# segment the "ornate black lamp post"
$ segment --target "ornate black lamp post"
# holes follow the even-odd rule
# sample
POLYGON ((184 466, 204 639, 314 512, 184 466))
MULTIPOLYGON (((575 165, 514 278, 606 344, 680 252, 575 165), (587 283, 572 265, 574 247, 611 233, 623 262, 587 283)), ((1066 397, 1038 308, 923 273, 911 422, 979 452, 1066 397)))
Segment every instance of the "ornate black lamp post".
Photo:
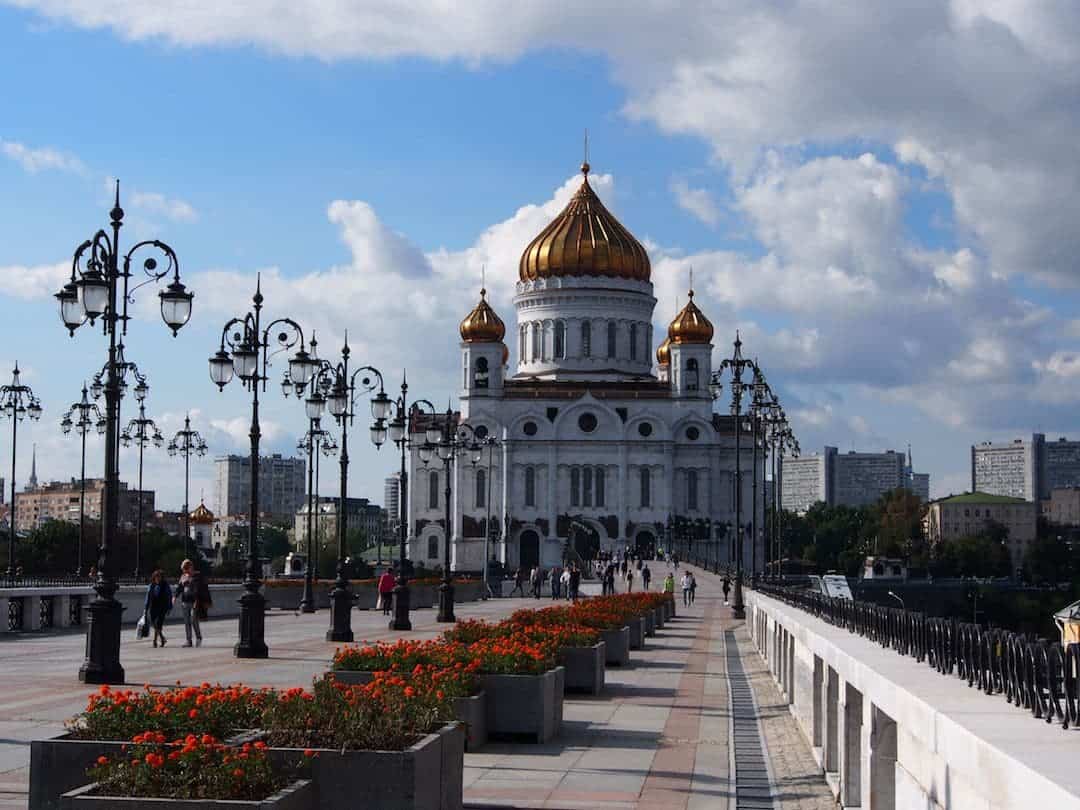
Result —
POLYGON ((795 457, 799 456, 801 449, 790 426, 784 417, 781 430, 778 435, 778 443, 775 456, 776 470, 774 480, 774 511, 776 515, 775 538, 779 577, 783 578, 783 557, 784 553, 783 538, 783 500, 782 496, 783 476, 783 460, 789 452, 795 457))
MULTIPOLYGON (((324 360, 306 403, 307 407, 320 407, 319 400, 324 398, 326 406, 341 428, 340 451, 340 489, 338 509, 337 538, 338 549, 335 585, 331 595, 331 621, 325 640, 335 642, 352 642, 354 638, 351 628, 351 609, 355 600, 350 590, 346 570, 347 519, 348 429, 354 422, 357 394, 363 395, 379 389, 371 401, 372 424, 370 428, 370 439, 378 449, 386 441, 387 431, 386 420, 393 405, 384 390, 382 374, 373 366, 363 366, 350 372, 349 360, 351 352, 346 338, 341 355, 341 361, 335 365, 324 360)), ((382 540, 379 536, 380 555, 382 540)))
MULTIPOLYGON (((484 544, 484 561, 482 573, 482 599, 487 599, 491 592, 488 584, 490 544, 493 539, 496 528, 492 525, 491 510, 493 452, 495 448, 503 446, 501 442, 493 436, 485 435, 476 437, 475 442, 481 449, 487 448, 487 461, 484 484, 485 488, 485 506, 486 510, 484 544)), ((477 465, 480 459, 474 455, 473 466, 477 465)))
POLYGON ((399 567, 394 592, 394 614, 388 629, 399 631, 412 630, 409 618, 410 598, 406 573, 407 554, 408 520, 407 500, 408 496, 407 451, 419 445, 410 438, 420 418, 426 423, 425 441, 420 447, 421 454, 425 452, 423 448, 439 440, 442 432, 435 423, 435 409, 432 403, 424 398, 408 403, 408 386, 403 372, 401 392, 394 402, 394 416, 388 424, 389 437, 400 450, 399 493, 399 567))
POLYGON ((16 571, 15 559, 16 541, 16 444, 18 423, 27 417, 34 421, 40 420, 42 410, 40 402, 30 387, 20 381, 20 372, 16 363, 11 384, 0 387, 0 410, 12 420, 12 429, 11 502, 9 513, 10 526, 7 573, 8 580, 14 578, 16 571))
POLYGON ((120 254, 119 235, 124 213, 119 203, 119 186, 117 182, 114 206, 110 213, 110 233, 103 229, 80 245, 74 254, 70 280, 56 296, 62 320, 71 335, 88 319, 92 326, 99 317, 110 348, 102 386, 106 400, 105 466, 105 504, 98 562, 98 576, 94 588, 97 595, 88 607, 86 658, 79 672, 80 680, 87 683, 123 683, 124 671, 119 662, 121 606, 115 595, 118 586, 114 564, 110 554, 119 527, 119 469, 118 465, 119 405, 122 392, 120 341, 126 330, 133 293, 142 286, 160 281, 171 274, 173 279, 159 294, 161 316, 174 336, 190 319, 193 296, 180 281, 178 260, 172 248, 160 240, 145 240, 137 243, 125 254, 120 254), (132 260, 142 249, 152 249, 166 260, 164 269, 159 269, 158 259, 149 256, 140 265, 145 278, 132 287, 130 283, 132 260))
POLYGON ((751 422, 752 438, 752 489, 751 512, 751 579, 755 581, 758 574, 757 551, 763 532, 759 521, 757 507, 758 501, 757 497, 759 478, 758 457, 760 449, 762 457, 760 481, 762 485, 762 517, 764 517, 764 496, 765 444, 764 421, 767 417, 771 402, 772 393, 759 366, 755 359, 753 367, 754 371, 751 387, 751 398, 748 416, 751 422))
MULTIPOLYGON (((185 493, 182 522, 184 535, 185 555, 191 557, 187 550, 190 537, 190 505, 189 501, 190 459, 193 454, 203 458, 208 451, 207 443, 198 431, 191 428, 190 415, 185 415, 184 428, 178 431, 168 443, 167 452, 172 457, 179 455, 184 458, 185 493)), ((194 554, 198 554, 197 547, 194 554)))
POLYGON ((150 443, 159 448, 164 444, 164 438, 153 419, 146 417, 144 400, 139 400, 139 417, 131 419, 120 435, 121 444, 127 448, 133 443, 138 447, 138 491, 136 548, 134 570, 134 576, 138 578, 140 570, 143 523, 143 459, 145 447, 150 443))
POLYGON ((89 401, 87 386, 83 384, 81 401, 72 404, 62 419, 61 427, 64 434, 70 434, 74 427, 81 440, 81 467, 79 512, 80 516, 76 576, 82 576, 82 554, 85 538, 86 450, 86 436, 92 426, 100 435, 106 432, 106 418, 97 405, 89 401))
POLYGON ((302 613, 314 613, 316 609, 313 586, 318 553, 314 537, 317 531, 319 503, 318 486, 319 478, 318 474, 320 453, 327 456, 333 455, 338 449, 329 432, 321 428, 321 418, 311 416, 313 412, 321 413, 325 404, 325 400, 320 393, 316 392, 319 402, 317 412, 312 406, 312 396, 307 399, 307 412, 309 420, 309 429, 297 443, 297 451, 307 454, 308 474, 308 490, 306 524, 306 557, 304 591, 299 607, 302 613))
POLYGON ((735 423, 735 448, 736 452, 735 479, 735 539, 734 562, 736 570, 732 614, 733 618, 741 619, 745 618, 745 608, 742 589, 744 532, 742 517, 742 490, 741 439, 743 417, 742 406, 744 391, 752 385, 742 382, 742 375, 749 370, 757 376, 759 372, 755 361, 744 358, 741 353, 741 340, 737 331, 732 357, 723 359, 719 368, 713 375, 710 385, 714 398, 718 396, 722 388, 722 374, 727 370, 731 371, 732 378, 731 383, 732 398, 730 411, 735 423))
POLYGON ((454 613, 454 590, 451 578, 450 548, 453 531, 451 503, 452 488, 451 479, 454 461, 461 453, 468 452, 473 463, 477 463, 481 457, 481 449, 472 426, 463 423, 454 428, 454 411, 448 407, 437 443, 428 442, 419 449, 420 458, 426 465, 435 453, 443 461, 445 473, 445 519, 443 577, 439 589, 439 602, 437 622, 444 623, 452 623, 456 621, 454 613))
POLYGON ((261 434, 259 419, 259 390, 265 391, 271 357, 298 344, 299 349, 289 361, 289 380, 301 390, 318 370, 319 362, 305 351, 302 327, 290 318, 280 318, 263 327, 261 321, 262 300, 261 287, 257 285, 252 310, 243 316, 229 320, 224 326, 219 351, 209 359, 211 380, 222 390, 236 374, 252 396, 252 419, 250 432, 251 454, 251 487, 249 511, 249 536, 239 626, 239 639, 233 652, 239 658, 267 658, 268 650, 265 640, 265 599, 260 592, 258 549, 259 469, 259 445, 261 434), (268 351, 271 345, 277 346, 273 352, 268 351), (279 330, 275 335, 270 334, 275 327, 279 330))

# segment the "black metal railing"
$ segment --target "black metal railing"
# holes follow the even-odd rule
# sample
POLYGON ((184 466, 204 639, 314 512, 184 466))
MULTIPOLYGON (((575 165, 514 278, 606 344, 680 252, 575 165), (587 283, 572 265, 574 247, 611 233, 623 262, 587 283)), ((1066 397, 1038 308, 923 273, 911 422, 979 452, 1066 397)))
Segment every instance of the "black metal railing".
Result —
POLYGON ((24 598, 20 597, 13 597, 8 599, 7 630, 13 632, 22 632, 24 625, 24 598))
MULTIPOLYGON (((10 577, 0 576, 0 589, 23 588, 83 587, 88 589, 94 585, 95 579, 87 577, 64 576, 52 577, 10 577)), ((144 586, 149 584, 149 578, 138 578, 130 577, 117 577, 116 582, 122 586, 144 586)), ((207 580, 209 585, 228 584, 242 584, 242 578, 231 578, 211 577, 207 580)))
POLYGON ((77 626, 82 624, 82 605, 83 601, 81 596, 74 595, 69 598, 68 606, 69 608, 69 624, 73 626, 77 626))
POLYGON ((1072 643, 1066 646, 1030 635, 944 617, 928 616, 920 612, 866 602, 830 597, 800 588, 760 582, 756 590, 807 612, 835 626, 841 627, 928 665, 942 674, 958 677, 988 695, 1001 694, 1010 703, 1049 723, 1058 722, 1066 729, 1080 724, 1080 644, 1072 643))
POLYGON ((41 596, 39 603, 39 629, 44 630, 53 628, 54 624, 54 597, 50 596, 41 596))

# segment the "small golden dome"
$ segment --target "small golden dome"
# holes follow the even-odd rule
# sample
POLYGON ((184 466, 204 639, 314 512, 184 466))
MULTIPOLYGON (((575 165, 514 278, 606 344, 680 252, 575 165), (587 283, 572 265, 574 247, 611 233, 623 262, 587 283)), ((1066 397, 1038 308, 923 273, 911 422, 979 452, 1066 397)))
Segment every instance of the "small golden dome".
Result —
POLYGON ((215 520, 213 513, 206 507, 204 503, 201 503, 194 511, 190 513, 189 519, 191 523, 198 524, 212 524, 215 520))
POLYGON ((581 186, 565 208, 525 249, 519 264, 519 279, 524 282, 553 277, 578 276, 618 277, 643 281, 650 281, 651 269, 647 252, 628 230, 606 209, 588 183, 589 164, 585 163, 581 167, 584 178, 581 186))
POLYGON ((672 344, 710 344, 714 334, 714 329, 711 323, 693 301, 694 293, 690 290, 688 303, 669 325, 668 338, 672 344))
POLYGON ((670 364, 670 337, 666 337, 657 349, 656 354, 658 365, 662 366, 666 366, 670 364))
POLYGON ((481 288, 481 300, 460 324, 460 334, 463 342, 501 342, 505 335, 505 325, 486 300, 486 289, 481 288))

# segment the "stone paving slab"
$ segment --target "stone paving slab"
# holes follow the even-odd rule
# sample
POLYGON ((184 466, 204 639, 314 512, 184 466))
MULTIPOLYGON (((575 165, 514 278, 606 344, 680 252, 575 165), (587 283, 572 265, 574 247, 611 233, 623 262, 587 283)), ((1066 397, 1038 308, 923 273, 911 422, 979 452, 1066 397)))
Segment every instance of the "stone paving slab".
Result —
MULTIPOLYGON (((678 606, 679 615, 633 654, 630 666, 606 670, 606 688, 602 696, 566 696, 564 728, 558 738, 545 745, 493 743, 465 757, 464 783, 466 807, 613 810, 728 810, 733 790, 730 771, 730 712, 723 632, 736 628, 740 655, 762 710, 765 741, 777 782, 778 810, 823 810, 836 805, 817 803, 819 793, 830 796, 804 741, 741 622, 733 622, 721 599, 718 579, 698 571, 699 597, 695 606, 678 606)), ((156 650, 125 632, 122 658, 130 683, 163 685, 204 681, 244 682, 254 686, 302 686, 327 669, 336 645, 323 640, 329 612, 310 615, 279 612, 268 614, 267 635, 272 657, 266 661, 240 661, 231 656, 237 628, 235 618, 205 622, 203 648, 181 649, 182 627, 172 623, 168 647, 156 650)), ((0 810, 25 810, 30 740, 58 734, 64 721, 84 707, 90 688, 77 682, 76 674, 83 655, 84 636, 80 631, 41 635, 27 634, 0 642, 0 672, 5 688, 0 694, 0 810)), ((545 607, 551 600, 503 599, 456 606, 459 617, 500 619, 519 607, 545 607)), ((381 611, 357 611, 352 616, 357 638, 371 641, 405 635, 388 631, 381 611)), ((415 610, 413 638, 431 638, 445 628, 435 622, 435 610, 415 610)), ((662 577, 662 565, 655 565, 654 582, 662 577)))

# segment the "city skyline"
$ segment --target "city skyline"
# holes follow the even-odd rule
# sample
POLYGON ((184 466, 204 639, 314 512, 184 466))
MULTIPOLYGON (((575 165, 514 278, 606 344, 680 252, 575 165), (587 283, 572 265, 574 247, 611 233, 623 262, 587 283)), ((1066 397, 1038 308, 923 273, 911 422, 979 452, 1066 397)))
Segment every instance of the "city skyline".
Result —
MULTIPOLYGON (((0 124, 0 181, 15 205, 0 225, 0 314, 24 332, 0 357, 2 375, 18 360, 46 410, 24 439, 38 443, 39 479, 70 478, 76 440, 59 435, 58 419, 105 357, 103 339, 66 340, 51 296, 63 281, 74 246, 107 222, 111 178, 121 176, 126 239, 161 236, 176 248, 195 298, 192 322, 176 340, 154 327, 151 296, 137 302, 131 346, 152 387, 147 410, 170 435, 188 411, 209 442, 211 457, 192 467, 191 493, 213 492, 212 456, 246 451, 248 421, 240 400, 214 391, 205 368, 222 319, 244 305, 261 270, 269 313, 295 315, 318 333, 325 356, 336 354, 348 326, 354 361, 379 366, 392 390, 405 366, 416 393, 439 403, 455 397, 456 322, 473 303, 484 273, 495 310, 509 312, 517 260, 529 239, 569 199, 588 127, 596 189, 651 252, 658 300, 653 326, 658 335, 684 298, 692 265, 700 302, 717 324, 716 351, 726 352, 738 326, 748 350, 769 367, 803 446, 879 451, 912 443, 918 469, 931 473, 934 496, 966 490, 970 445, 1037 433, 1077 435, 1080 317, 1071 295, 1075 169, 1070 97, 1066 80, 1080 65, 1068 10, 1019 13, 958 3, 911 10, 870 3, 859 12, 761 12, 734 4, 723 21, 702 11, 663 21, 679 35, 657 33, 647 49, 634 45, 659 22, 639 8, 605 21, 602 36, 581 38, 597 9, 581 9, 581 26, 550 27, 527 5, 508 36, 487 36, 500 12, 479 7, 474 29, 435 10, 317 12, 300 4, 292 26, 209 26, 199 3, 151 18, 135 3, 90 12, 77 0, 43 4, 0 5, 0 76, 34 70, 36 86, 5 85, 9 113, 0 124), (63 116, 111 83, 125 107, 125 125, 103 140, 63 116), (986 60, 1009 59, 1009 93, 987 78, 986 60), (561 110, 554 125, 534 127, 535 108, 552 102, 561 110), (922 83, 900 82, 917 56, 922 83), (179 115, 162 115, 154 100, 163 93, 179 115), (783 65, 764 64, 754 53, 782 54, 783 65), (324 26, 354 35, 312 36, 324 26), (902 36, 909 49, 888 47, 889 36, 902 36)), ((287 452, 305 427, 301 404, 266 396, 265 452, 287 452)), ((357 442, 349 492, 375 498, 395 460, 357 442)), ((167 508, 182 502, 176 462, 147 449, 146 481, 167 508)), ((88 435, 88 476, 101 475, 101 439, 88 435)), ((132 479, 134 451, 121 452, 122 477, 132 479)), ((25 484, 30 462, 21 452, 17 481, 25 484)))

